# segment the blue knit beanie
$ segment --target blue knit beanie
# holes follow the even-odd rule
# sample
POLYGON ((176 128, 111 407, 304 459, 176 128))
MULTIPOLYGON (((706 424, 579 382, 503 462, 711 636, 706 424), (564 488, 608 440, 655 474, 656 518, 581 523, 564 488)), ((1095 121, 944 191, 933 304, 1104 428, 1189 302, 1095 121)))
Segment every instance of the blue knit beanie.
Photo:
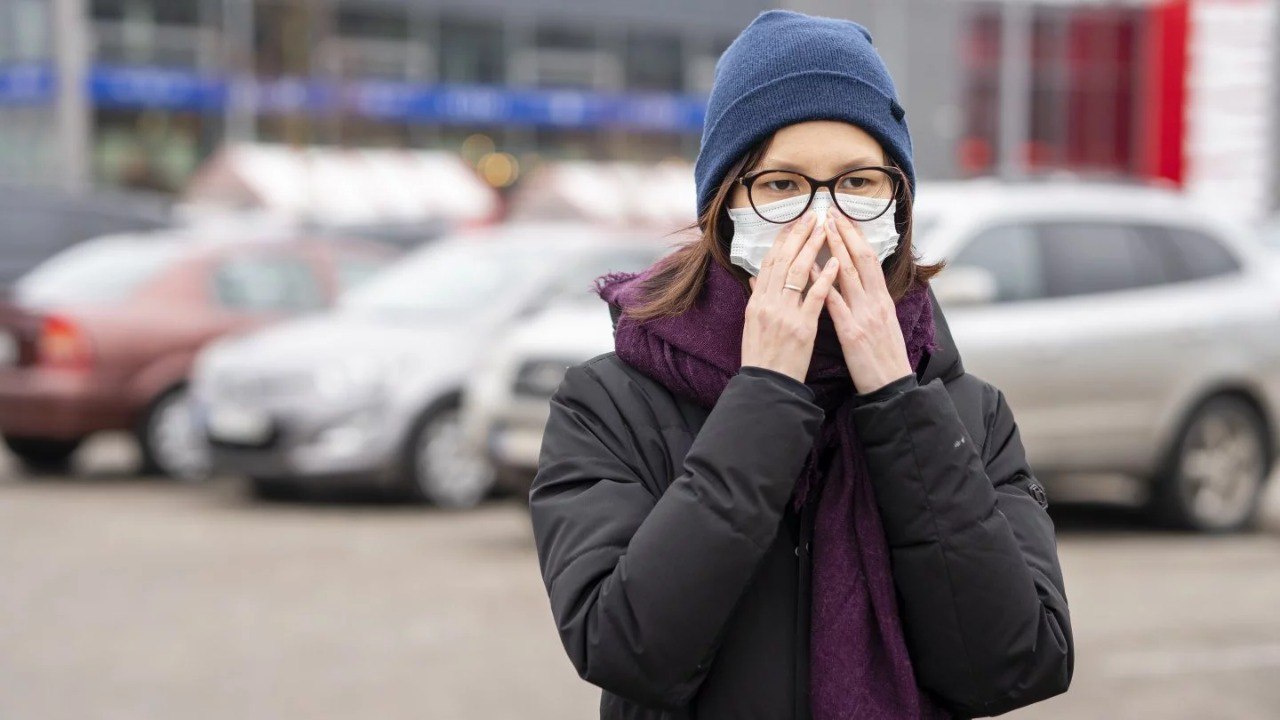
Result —
POLYGON ((770 10, 760 13, 729 45, 717 62, 695 169, 698 217, 707 209, 725 173, 751 146, 784 126, 808 120, 828 119, 849 121, 869 133, 904 170, 914 195, 915 180, 909 131, 889 72, 873 46, 870 31, 856 22, 783 10, 770 10))

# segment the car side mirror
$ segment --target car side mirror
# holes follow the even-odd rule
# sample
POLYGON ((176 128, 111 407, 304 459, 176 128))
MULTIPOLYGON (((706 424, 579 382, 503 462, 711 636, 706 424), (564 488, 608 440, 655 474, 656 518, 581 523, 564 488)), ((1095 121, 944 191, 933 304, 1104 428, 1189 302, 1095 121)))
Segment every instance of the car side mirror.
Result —
POLYGON ((989 271, 981 267, 969 265, 948 266, 930 282, 939 303, 953 307, 988 304, 995 301, 997 297, 997 287, 994 275, 989 271))

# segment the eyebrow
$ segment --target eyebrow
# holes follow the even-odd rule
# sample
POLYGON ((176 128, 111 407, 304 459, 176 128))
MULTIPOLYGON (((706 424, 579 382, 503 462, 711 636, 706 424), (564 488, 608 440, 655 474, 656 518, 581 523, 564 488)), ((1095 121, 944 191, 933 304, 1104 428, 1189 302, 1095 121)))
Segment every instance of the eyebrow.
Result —
MULTIPOLYGON (((799 165, 787 161, 774 158, 765 157, 760 162, 756 169, 776 169, 805 172, 799 165)), ((873 166, 880 166, 884 164, 882 161, 868 156, 862 156, 845 163, 836 174, 860 167, 873 166)))

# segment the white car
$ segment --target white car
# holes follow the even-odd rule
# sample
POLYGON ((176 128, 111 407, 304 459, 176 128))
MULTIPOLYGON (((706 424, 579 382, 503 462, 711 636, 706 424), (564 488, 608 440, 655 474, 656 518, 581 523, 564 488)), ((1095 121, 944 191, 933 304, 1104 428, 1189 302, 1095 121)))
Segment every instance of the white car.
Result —
POLYGON ((648 234, 575 223, 503 224, 446 237, 408 255, 343 296, 331 312, 215 343, 198 356, 191 384, 201 427, 209 441, 214 470, 246 476, 260 495, 284 495, 301 487, 326 484, 371 485, 397 488, 416 499, 451 508, 473 507, 494 487, 491 468, 461 443, 458 408, 460 389, 500 335, 518 326, 537 308, 561 298, 588 294, 593 279, 604 272, 642 266, 662 249, 648 234))
POLYGON ((613 349, 612 325, 606 304, 596 295, 552 305, 520 325, 492 347, 486 358, 471 376, 463 392, 462 415, 465 435, 472 448, 486 457, 495 469, 499 487, 526 498, 538 461, 543 431, 549 414, 549 401, 569 366, 613 349))
POLYGON ((1179 526, 1208 531, 1232 530, 1247 526, 1255 516, 1280 440, 1280 285, 1273 260, 1248 229, 1231 223, 1231 213, 1198 207, 1172 190, 1114 184, 973 182, 922 184, 915 211, 916 245, 924 261, 947 259, 948 267, 933 282, 966 368, 1001 388, 1016 413, 1030 460, 1041 474, 1116 473, 1145 481, 1150 508, 1158 518, 1179 526))

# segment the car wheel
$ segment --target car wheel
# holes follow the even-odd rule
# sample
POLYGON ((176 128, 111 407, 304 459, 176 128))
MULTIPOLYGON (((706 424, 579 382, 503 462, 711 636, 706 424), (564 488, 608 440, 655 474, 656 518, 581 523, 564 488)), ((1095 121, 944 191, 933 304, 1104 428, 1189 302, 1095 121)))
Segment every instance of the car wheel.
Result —
POLYGON ((1270 467, 1266 424, 1252 405, 1239 397, 1222 395, 1210 398, 1195 409, 1184 423, 1154 484, 1151 509, 1156 519, 1166 525, 1204 532, 1231 532, 1247 528, 1256 517, 1270 467))
POLYGON ((10 452, 15 455, 26 470, 39 473, 58 473, 67 471, 70 467, 71 456, 81 443, 81 439, 65 440, 4 436, 4 442, 10 452))
POLYGON ((444 508, 462 509, 476 506, 489 495, 495 484, 496 474, 487 459, 472 451, 466 442, 460 419, 460 409, 455 403, 438 408, 428 413, 418 425, 408 449, 407 478, 408 491, 414 499, 428 502, 444 508))
POLYGON ((152 404, 137 435, 142 451, 144 472, 159 473, 179 480, 194 481, 207 479, 210 472, 210 453, 206 442, 194 417, 189 394, 185 387, 177 387, 165 393, 152 404))

